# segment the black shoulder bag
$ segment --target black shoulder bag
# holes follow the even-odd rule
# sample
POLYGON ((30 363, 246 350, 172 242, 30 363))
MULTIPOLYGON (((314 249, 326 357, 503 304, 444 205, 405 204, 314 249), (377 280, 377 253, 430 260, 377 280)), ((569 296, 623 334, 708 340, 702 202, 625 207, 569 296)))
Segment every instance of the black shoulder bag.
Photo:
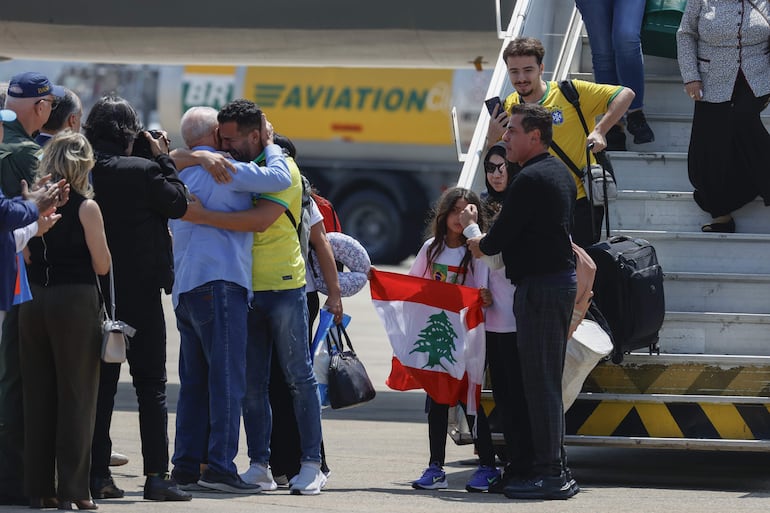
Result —
POLYGON ((372 400, 376 394, 375 390, 363 364, 358 358, 353 348, 347 332, 341 323, 331 327, 326 337, 327 348, 331 356, 328 375, 328 393, 331 409, 338 409, 356 406, 372 400), (333 351, 332 346, 333 342, 331 332, 336 329, 336 344, 339 344, 338 351, 333 351), (347 342, 348 350, 344 349, 347 342))

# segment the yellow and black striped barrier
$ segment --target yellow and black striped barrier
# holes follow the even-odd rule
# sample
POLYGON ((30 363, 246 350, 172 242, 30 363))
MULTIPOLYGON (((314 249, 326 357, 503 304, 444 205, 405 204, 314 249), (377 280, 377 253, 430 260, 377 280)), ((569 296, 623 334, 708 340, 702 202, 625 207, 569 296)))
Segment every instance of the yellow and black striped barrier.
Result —
MULTIPOLYGON (((710 441, 759 441, 770 442, 770 359, 702 358, 664 357, 650 356, 636 359, 630 358, 620 366, 604 361, 596 367, 585 381, 581 394, 566 414, 566 434, 584 437, 650 439, 683 439, 710 441)), ((492 433, 499 432, 500 425, 491 392, 486 390, 482 397, 482 404, 490 419, 492 433)))
POLYGON ((741 398, 733 397, 724 402, 715 402, 710 398, 702 396, 690 398, 676 397, 661 397, 594 399, 580 397, 566 414, 566 434, 573 435, 620 437, 686 438, 700 439, 770 440, 770 399, 766 403, 738 402, 741 398))
POLYGON ((596 393, 633 394, 705 395, 732 396, 770 397, 770 363, 759 365, 738 361, 733 362, 729 359, 722 359, 721 363, 677 361, 675 363, 662 361, 656 364, 656 357, 645 357, 642 362, 617 365, 607 362, 602 362, 594 368, 584 383, 582 391, 596 393))

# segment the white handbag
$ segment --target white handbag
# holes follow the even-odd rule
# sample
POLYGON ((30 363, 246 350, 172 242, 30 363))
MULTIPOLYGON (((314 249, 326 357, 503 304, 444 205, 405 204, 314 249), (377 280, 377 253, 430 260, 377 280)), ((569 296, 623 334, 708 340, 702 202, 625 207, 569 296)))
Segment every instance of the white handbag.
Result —
POLYGON ((104 296, 101 289, 100 281, 98 275, 96 276, 97 286, 103 302, 104 316, 105 317, 102 323, 102 335, 101 360, 107 363, 121 363, 126 361, 129 344, 129 337, 133 337, 137 333, 135 329, 124 322, 116 320, 115 315, 115 299, 114 280, 112 266, 112 261, 109 272, 111 309, 108 313, 104 296))

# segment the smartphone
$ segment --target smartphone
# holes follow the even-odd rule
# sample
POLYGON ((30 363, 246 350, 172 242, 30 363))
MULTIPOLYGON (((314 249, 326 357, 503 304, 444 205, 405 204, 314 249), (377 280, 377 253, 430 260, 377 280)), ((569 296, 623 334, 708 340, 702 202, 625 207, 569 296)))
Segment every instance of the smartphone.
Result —
POLYGON ((502 110, 502 103, 500 97, 493 97, 488 99, 484 102, 488 110, 490 115, 493 115, 495 106, 499 106, 498 111, 499 115, 502 110))

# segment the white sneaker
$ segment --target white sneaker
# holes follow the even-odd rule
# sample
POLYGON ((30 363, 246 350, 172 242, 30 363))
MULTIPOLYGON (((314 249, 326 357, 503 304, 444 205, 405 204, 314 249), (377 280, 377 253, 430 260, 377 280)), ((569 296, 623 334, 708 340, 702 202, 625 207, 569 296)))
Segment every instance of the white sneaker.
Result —
POLYGON ((302 463, 299 474, 292 479, 290 490, 292 494, 313 495, 320 494, 321 490, 326 485, 326 477, 320 469, 320 465, 311 463, 302 463))
MULTIPOLYGON (((275 478, 277 483, 280 485, 293 485, 298 476, 298 474, 288 480, 285 475, 279 476, 275 478)), ((328 484, 328 479, 331 473, 330 469, 324 472, 325 479, 322 488, 328 484)))
POLYGON ((241 479, 246 483, 259 485, 263 491, 271 491, 276 490, 278 486, 273 477, 271 470, 269 466, 256 463, 251 463, 248 470, 240 475, 241 479))
POLYGON ((330 476, 331 472, 331 470, 330 469, 325 472, 324 473, 324 481, 322 487, 323 488, 325 488, 328 483, 328 480, 330 476))
POLYGON ((126 465, 129 461, 128 457, 118 452, 112 451, 110 458, 109 466, 119 466, 126 465))

